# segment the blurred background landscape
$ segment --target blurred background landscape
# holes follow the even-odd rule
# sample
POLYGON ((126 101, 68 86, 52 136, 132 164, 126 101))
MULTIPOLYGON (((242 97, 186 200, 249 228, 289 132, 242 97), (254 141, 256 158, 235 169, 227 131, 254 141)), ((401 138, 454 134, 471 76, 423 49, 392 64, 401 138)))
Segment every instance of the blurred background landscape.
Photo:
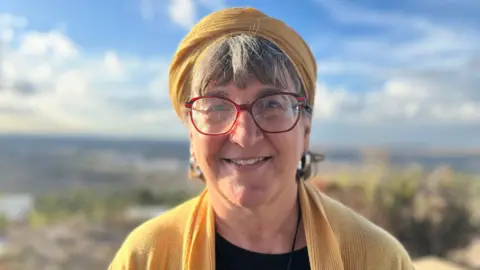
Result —
POLYGON ((395 1, 373 0, 306 0, 300 1, 254 0, 130 0, 104 1, 82 0, 61 1, 1 0, 0 5, 0 270, 90 270, 105 269, 127 234, 141 223, 198 194, 204 187, 200 182, 187 180, 188 140, 186 129, 176 117, 168 96, 168 65, 177 45, 193 24, 210 12, 229 6, 252 6, 284 21, 302 35, 310 46, 318 64, 318 74, 311 141, 312 149, 325 155, 311 180, 320 190, 337 199, 390 232, 402 242, 415 260, 417 270, 480 269, 480 0, 413 0, 395 1))
MULTIPOLYGON (((82 137, 20 136, 0 136, 0 191, 0 265, 6 269, 105 269, 126 235, 137 225, 198 194, 204 187, 200 182, 187 179, 189 146, 187 141, 162 141, 128 140, 82 137)), ((439 257, 463 266, 479 267, 480 223, 480 153, 436 149, 402 148, 391 149, 373 148, 323 148, 318 145, 317 150, 327 156, 317 169, 318 175, 310 181, 327 194, 341 201, 395 235, 416 259, 432 256, 439 257)))

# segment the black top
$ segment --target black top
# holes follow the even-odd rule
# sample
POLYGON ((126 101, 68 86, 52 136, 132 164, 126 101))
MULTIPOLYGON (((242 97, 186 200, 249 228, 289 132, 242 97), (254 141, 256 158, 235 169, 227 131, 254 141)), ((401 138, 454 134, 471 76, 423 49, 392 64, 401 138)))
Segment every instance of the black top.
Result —
MULTIPOLYGON (((216 232, 216 244, 215 242, 216 250, 216 269, 219 270, 276 270, 287 270, 290 252, 282 254, 263 254, 249 251, 234 245, 225 239, 216 232)), ((293 254, 291 269, 294 270, 310 270, 310 268, 307 247, 297 250, 293 254)))

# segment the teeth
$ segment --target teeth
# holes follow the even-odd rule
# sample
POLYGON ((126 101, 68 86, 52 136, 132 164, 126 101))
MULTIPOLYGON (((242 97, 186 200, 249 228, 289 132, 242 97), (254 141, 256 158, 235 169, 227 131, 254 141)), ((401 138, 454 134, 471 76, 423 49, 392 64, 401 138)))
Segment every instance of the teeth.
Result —
POLYGON ((236 160, 230 159, 231 162, 238 165, 251 165, 257 163, 266 159, 265 157, 261 157, 261 158, 248 159, 244 160, 236 160))

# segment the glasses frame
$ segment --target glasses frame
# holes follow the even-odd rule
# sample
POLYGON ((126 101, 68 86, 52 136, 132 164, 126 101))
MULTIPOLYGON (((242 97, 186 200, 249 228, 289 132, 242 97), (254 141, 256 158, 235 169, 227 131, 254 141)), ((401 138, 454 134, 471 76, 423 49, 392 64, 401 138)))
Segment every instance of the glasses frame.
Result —
POLYGON ((237 121, 241 111, 247 111, 251 116, 253 120, 257 127, 265 133, 282 133, 290 131, 296 126, 299 120, 302 113, 301 112, 305 110, 307 113, 311 114, 312 110, 311 106, 307 102, 307 98, 296 93, 288 92, 277 92, 275 93, 270 93, 262 96, 249 103, 242 104, 238 104, 228 98, 220 96, 200 96, 192 98, 188 101, 184 105, 187 110, 190 120, 197 131, 203 135, 212 136, 221 136, 230 133, 232 129, 237 121), (288 129, 283 131, 279 131, 273 132, 264 130, 256 121, 252 111, 253 105, 260 99, 275 95, 287 95, 291 96, 295 98, 297 102, 297 107, 299 112, 295 121, 292 126, 288 129), (206 99, 208 98, 215 98, 222 99, 231 103, 235 106, 236 110, 235 118, 230 127, 225 132, 216 134, 217 133, 212 134, 203 132, 198 128, 194 121, 192 113, 193 107, 194 102, 202 99, 206 99))

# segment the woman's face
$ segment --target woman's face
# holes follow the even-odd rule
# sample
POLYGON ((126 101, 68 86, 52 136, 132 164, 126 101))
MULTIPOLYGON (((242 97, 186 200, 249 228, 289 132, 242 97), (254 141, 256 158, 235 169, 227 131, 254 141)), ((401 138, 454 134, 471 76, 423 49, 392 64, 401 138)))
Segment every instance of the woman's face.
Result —
MULTIPOLYGON (((189 126, 191 143, 191 151, 203 174, 210 192, 216 192, 234 204, 249 208, 258 207, 278 198, 287 192, 292 191, 295 184, 295 177, 298 164, 302 154, 308 149, 310 124, 310 118, 301 116, 297 124, 292 130, 282 133, 264 133, 255 123, 251 115, 246 111, 242 111, 239 115, 235 124, 228 134, 217 136, 202 135, 190 122, 189 126), (246 163, 259 158, 268 158, 252 165, 246 163)), ((233 83, 222 87, 213 87, 207 90, 207 94, 224 96, 238 104, 245 104, 253 102, 260 95, 266 91, 272 91, 272 86, 262 84, 258 80, 254 80, 244 89, 239 89, 233 83)), ((277 89, 286 92, 295 92, 291 89, 277 89)))

